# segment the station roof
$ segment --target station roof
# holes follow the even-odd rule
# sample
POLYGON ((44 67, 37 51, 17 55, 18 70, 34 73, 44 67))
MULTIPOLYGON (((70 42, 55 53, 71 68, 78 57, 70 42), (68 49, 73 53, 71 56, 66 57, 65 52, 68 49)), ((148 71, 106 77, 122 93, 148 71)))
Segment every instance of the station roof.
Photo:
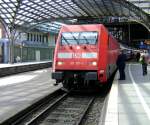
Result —
POLYGON ((65 19, 67 21, 76 19, 78 20, 83 19, 92 19, 90 18, 98 19, 104 17, 124 17, 133 20, 135 20, 143 24, 149 29, 150 29, 150 23, 149 6, 148 7, 148 12, 146 6, 145 6, 141 9, 139 7, 135 6, 137 3, 136 1, 140 1, 139 6, 142 2, 143 5, 146 1, 146 3, 150 4, 149 0, 137 0, 106 0, 0 0, 0 16, 1 22, 9 27, 9 29, 19 27, 25 27, 29 29, 30 29, 37 26, 38 28, 42 29, 43 27, 44 26, 39 24, 45 24, 43 25, 47 27, 49 26, 53 27, 52 30, 55 30, 55 28, 60 26, 59 24, 54 25, 53 21, 57 21, 64 22, 65 19), (53 23, 51 24, 48 23, 53 23))
POLYGON ((132 3, 136 6, 140 8, 147 13, 150 14, 150 0, 127 0, 132 3))

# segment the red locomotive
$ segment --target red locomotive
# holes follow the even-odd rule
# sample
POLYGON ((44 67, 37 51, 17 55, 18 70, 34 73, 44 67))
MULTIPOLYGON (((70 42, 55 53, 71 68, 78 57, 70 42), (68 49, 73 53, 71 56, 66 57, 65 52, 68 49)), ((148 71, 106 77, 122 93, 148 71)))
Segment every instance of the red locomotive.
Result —
POLYGON ((118 54, 119 48, 119 44, 116 39, 113 38, 108 32, 104 25, 100 24, 93 24, 91 25, 66 25, 61 28, 57 41, 54 55, 53 68, 52 77, 54 80, 55 78, 57 83, 62 82, 64 88, 66 89, 70 89, 76 87, 80 87, 82 88, 86 86, 95 86, 96 84, 100 85, 107 84, 107 80, 109 79, 116 69, 116 61, 118 54))

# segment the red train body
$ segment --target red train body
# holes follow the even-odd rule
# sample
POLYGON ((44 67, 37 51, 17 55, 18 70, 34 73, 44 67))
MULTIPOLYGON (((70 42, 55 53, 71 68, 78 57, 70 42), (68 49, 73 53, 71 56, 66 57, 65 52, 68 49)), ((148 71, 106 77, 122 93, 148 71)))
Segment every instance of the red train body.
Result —
POLYGON ((119 49, 119 45, 117 41, 110 35, 105 27, 101 24, 97 24, 93 25, 94 24, 90 25, 66 25, 61 28, 57 41, 54 56, 53 67, 52 78, 57 80, 55 81, 58 82, 62 82, 64 87, 65 88, 69 89, 75 86, 79 86, 81 87, 85 86, 89 86, 89 84, 100 84, 98 85, 106 84, 108 80, 116 69, 116 61, 118 54, 119 49))

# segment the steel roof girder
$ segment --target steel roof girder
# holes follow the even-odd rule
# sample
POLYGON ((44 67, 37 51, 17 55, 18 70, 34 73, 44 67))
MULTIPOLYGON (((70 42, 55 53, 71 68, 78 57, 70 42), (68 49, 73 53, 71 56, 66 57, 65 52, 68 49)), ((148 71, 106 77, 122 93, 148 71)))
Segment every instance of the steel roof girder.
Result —
MULTIPOLYGON (((65 3, 73 9, 75 9, 77 13, 82 14, 80 15, 85 16, 81 13, 84 12, 84 11, 81 10, 83 12, 80 12, 81 11, 77 9, 81 9, 78 7, 79 8, 75 8, 75 4, 74 7, 71 5, 74 5, 70 3, 70 5, 67 1, 63 0, 65 3)), ((72 2, 72 1, 71 0, 71 2, 72 2)), ((86 14, 87 13, 85 13, 85 14, 86 14)))
MULTIPOLYGON (((58 3, 60 2, 54 1, 65 10, 66 10, 73 15, 77 15, 76 16, 78 15, 74 14, 75 13, 71 11, 67 8, 65 8, 60 4, 58 3)), ((65 3, 66 3, 64 0, 61 0, 65 3)), ((53 1, 54 0, 52 0, 52 1, 53 1)), ((67 4, 67 5, 68 5, 69 4, 67 4)))
POLYGON ((125 7, 128 8, 128 9, 136 14, 139 19, 140 17, 140 20, 143 20, 145 24, 148 24, 148 26, 150 22, 149 17, 148 15, 139 8, 132 4, 127 1, 123 0, 119 1, 121 0, 115 0, 113 1, 118 2, 125 7))
MULTIPOLYGON (((51 5, 47 2, 45 2, 46 4, 53 8, 55 8, 55 10, 60 11, 60 9, 55 7, 52 5, 51 5)), ((62 13, 65 15, 63 16, 68 16, 66 15, 71 16, 69 15, 65 13, 61 10, 61 14, 62 13)), ((56 2, 52 0, 55 4, 56 4, 56 2)), ((61 15, 59 14, 57 13, 57 15, 61 15)), ((43 1, 45 0, 41 0, 43 1)))
POLYGON ((101 8, 99 4, 96 0, 93 0, 95 3, 101 14, 100 13, 101 16, 105 15, 105 13, 101 8))
POLYGON ((92 16, 90 17, 94 16, 98 16, 94 13, 93 8, 91 9, 87 7, 87 3, 83 2, 83 0, 73 0, 77 3, 75 4, 79 3, 77 4, 80 5, 80 8, 85 9, 83 10, 89 13, 88 16, 92 16))
MULTIPOLYGON (((91 9, 93 9, 95 14, 97 17, 102 16, 95 8, 93 5, 93 3, 92 3, 88 0, 85 1, 87 2, 90 7, 91 5, 91 9)), ((94 0, 92 1, 96 4, 94 0)))

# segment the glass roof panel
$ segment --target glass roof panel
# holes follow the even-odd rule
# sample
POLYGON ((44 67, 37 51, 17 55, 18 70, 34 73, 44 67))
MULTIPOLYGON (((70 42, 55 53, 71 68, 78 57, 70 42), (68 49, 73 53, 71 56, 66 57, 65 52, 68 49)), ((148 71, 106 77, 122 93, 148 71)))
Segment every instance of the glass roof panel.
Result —
MULTIPOLYGON (((34 4, 33 3, 32 7, 36 7, 38 5, 34 4)), ((31 7, 30 6, 30 8, 31 8, 31 7)))
POLYGON ((23 4, 28 2, 28 0, 23 0, 22 3, 23 4))
POLYGON ((74 19, 88 18, 88 19, 92 17, 95 18, 99 18, 103 16, 106 17, 106 16, 110 16, 131 17, 138 19, 138 17, 147 23, 149 18, 147 15, 141 15, 146 13, 141 12, 136 8, 133 7, 135 6, 131 6, 134 4, 142 9, 146 12, 150 14, 150 0, 127 0, 128 1, 132 3, 134 3, 132 5, 126 3, 126 0, 101 0, 0 0, 0 12, 1 16, 5 21, 6 22, 11 24, 15 23, 16 24, 24 24, 29 25, 34 22, 35 24, 42 21, 44 22, 57 20, 74 19), (17 18, 16 22, 10 22, 17 18), (128 8, 131 7, 130 9, 128 8))
POLYGON ((29 3, 25 3, 28 5, 33 5, 33 3, 27 2, 29 3))

